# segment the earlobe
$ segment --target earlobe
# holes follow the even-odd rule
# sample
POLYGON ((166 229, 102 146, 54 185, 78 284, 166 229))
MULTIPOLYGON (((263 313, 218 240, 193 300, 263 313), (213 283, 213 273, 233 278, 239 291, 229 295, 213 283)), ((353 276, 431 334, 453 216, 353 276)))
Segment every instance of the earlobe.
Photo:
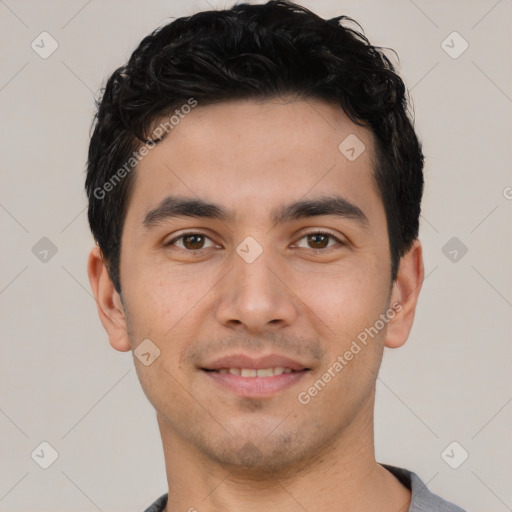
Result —
POLYGON ((424 268, 421 244, 419 240, 415 240, 411 248, 400 260, 400 264, 397 276, 393 284, 390 303, 390 308, 395 304, 399 304, 400 309, 393 319, 389 322, 386 333, 385 346, 389 348, 397 348, 401 346, 406 342, 413 324, 414 317, 419 295, 424 277, 424 268))
POLYGON ((96 246, 90 252, 88 263, 88 274, 91 287, 97 304, 98 312, 102 324, 108 335, 111 346, 115 349, 123 352, 131 350, 127 329, 125 313, 120 296, 116 291, 108 272, 107 267, 102 255, 100 248, 96 246))

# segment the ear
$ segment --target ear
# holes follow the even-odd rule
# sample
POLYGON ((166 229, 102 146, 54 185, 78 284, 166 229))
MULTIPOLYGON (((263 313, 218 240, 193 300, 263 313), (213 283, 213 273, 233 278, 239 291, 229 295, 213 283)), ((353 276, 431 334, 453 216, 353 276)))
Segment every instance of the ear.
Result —
POLYGON ((386 333, 385 346, 389 348, 397 348, 403 345, 407 341, 413 322, 419 294, 424 278, 424 268, 421 244, 419 240, 415 240, 411 248, 400 260, 398 273, 393 285, 390 302, 390 308, 394 309, 396 313, 394 317, 389 321, 386 333))
POLYGON ((131 350, 127 329, 125 314, 120 295, 118 294, 108 273, 107 267, 103 258, 100 248, 96 246, 90 252, 88 263, 88 274, 90 283, 97 305, 99 316, 104 328, 108 335, 111 346, 115 349, 123 352, 131 350))

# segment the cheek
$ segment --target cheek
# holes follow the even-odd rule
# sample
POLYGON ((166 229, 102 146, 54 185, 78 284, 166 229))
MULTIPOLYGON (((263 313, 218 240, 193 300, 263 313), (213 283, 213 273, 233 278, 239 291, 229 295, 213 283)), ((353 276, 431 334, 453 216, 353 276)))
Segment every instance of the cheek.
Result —
POLYGON ((323 333, 329 339, 335 339, 335 345, 343 345, 350 339, 356 336, 360 331, 373 324, 385 310, 387 306, 389 279, 388 273, 374 260, 362 257, 358 262, 350 261, 343 262, 331 267, 328 272, 295 272, 294 284, 294 290, 306 306, 305 311, 319 327, 323 327, 323 333))
POLYGON ((182 371, 180 362, 183 354, 189 345, 197 338, 213 307, 212 301, 213 291, 219 282, 219 273, 204 269, 193 272, 188 268, 182 272, 175 268, 170 271, 168 262, 163 264, 142 265, 134 269, 126 287, 127 309, 130 313, 129 331, 132 348, 148 337, 160 348, 160 362, 171 372, 182 371))
POLYGON ((204 273, 197 273, 193 275, 189 272, 181 272, 179 268, 170 270, 167 265, 152 262, 151 265, 141 264, 133 268, 132 277, 128 279, 128 284, 125 288, 129 296, 133 311, 135 311, 134 319, 136 323, 149 327, 160 335, 165 334, 178 322, 188 314, 192 314, 195 307, 199 305, 202 298, 215 282, 204 273))
MULTIPOLYGON (((375 330, 374 326, 387 307, 388 282, 377 267, 366 266, 358 270, 354 268, 351 272, 343 272, 322 281, 322 293, 311 294, 305 302, 309 308, 318 314, 310 316, 324 340, 327 354, 323 367, 314 378, 322 380, 316 387, 322 390, 315 399, 318 407, 326 407, 333 411, 333 422, 344 421, 348 415, 355 414, 363 401, 371 396, 382 357, 384 342, 385 328, 375 330), (323 383, 327 383, 323 392, 323 383)), ((310 390, 316 394, 315 388, 310 390)))

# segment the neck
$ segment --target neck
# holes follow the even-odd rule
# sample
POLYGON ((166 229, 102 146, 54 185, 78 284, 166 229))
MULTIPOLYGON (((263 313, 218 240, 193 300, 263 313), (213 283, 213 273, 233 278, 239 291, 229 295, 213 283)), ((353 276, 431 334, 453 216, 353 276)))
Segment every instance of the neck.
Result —
POLYGON ((307 510, 342 510, 346 512, 363 512, 371 509, 398 512, 407 512, 410 502, 410 492, 395 477, 376 462, 374 453, 373 428, 373 395, 367 408, 333 441, 299 465, 275 471, 254 471, 247 468, 222 466, 178 436, 164 419, 158 414, 158 422, 162 437, 169 490, 169 497, 165 512, 189 511, 206 512, 234 512, 242 509, 247 512, 265 511, 270 512, 297 512, 307 510))

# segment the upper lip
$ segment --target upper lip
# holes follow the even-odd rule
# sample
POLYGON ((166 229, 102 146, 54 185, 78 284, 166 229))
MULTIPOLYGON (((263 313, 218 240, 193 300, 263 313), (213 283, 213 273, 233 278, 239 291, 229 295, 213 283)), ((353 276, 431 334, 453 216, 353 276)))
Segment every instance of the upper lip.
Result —
POLYGON ((300 363, 282 355, 272 354, 260 357, 253 357, 243 354, 234 354, 222 357, 201 367, 202 369, 209 370, 217 370, 225 368, 258 369, 274 368, 277 367, 290 368, 295 371, 300 371, 308 368, 300 363))

